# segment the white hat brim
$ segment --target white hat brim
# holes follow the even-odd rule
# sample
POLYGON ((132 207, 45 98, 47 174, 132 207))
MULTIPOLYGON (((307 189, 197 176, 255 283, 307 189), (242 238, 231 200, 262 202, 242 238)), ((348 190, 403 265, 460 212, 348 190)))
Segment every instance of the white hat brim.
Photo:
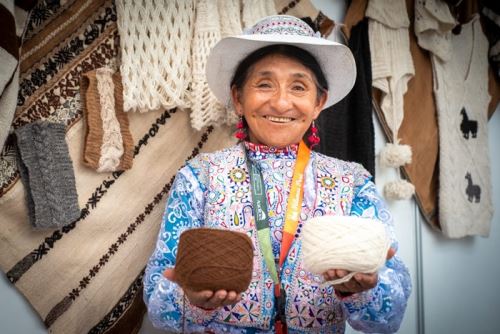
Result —
POLYGON ((294 35, 254 34, 252 35, 243 35, 225 38, 218 42, 211 51, 207 61, 206 72, 209 87, 220 102, 227 106, 231 102, 230 85, 237 67, 242 60, 256 50, 269 45, 278 44, 292 45, 304 49, 314 56, 318 62, 324 74, 329 86, 329 96, 324 108, 334 105, 347 95, 352 88, 356 78, 356 68, 355 61, 349 48, 345 45, 321 38, 294 35))

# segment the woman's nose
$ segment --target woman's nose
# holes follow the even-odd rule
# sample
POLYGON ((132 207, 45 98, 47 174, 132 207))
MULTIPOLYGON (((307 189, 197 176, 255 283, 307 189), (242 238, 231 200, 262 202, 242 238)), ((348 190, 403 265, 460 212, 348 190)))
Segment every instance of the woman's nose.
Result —
POLYGON ((288 93, 285 89, 279 89, 273 95, 270 100, 270 104, 274 111, 279 113, 283 113, 287 111, 291 108, 292 104, 292 102, 288 93))

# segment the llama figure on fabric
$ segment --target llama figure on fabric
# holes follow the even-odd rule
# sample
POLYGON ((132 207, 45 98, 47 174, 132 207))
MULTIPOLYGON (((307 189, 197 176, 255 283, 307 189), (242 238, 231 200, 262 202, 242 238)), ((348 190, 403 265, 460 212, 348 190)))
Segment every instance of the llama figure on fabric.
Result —
POLYGON ((466 190, 466 193, 468 197, 468 200, 472 203, 474 198, 475 198, 475 202, 478 203, 480 202, 481 189, 478 185, 474 185, 472 180, 471 173, 467 171, 465 178, 467 179, 468 183, 466 190))
POLYGON ((472 138, 476 138, 477 134, 478 125, 477 121, 473 120, 469 120, 468 116, 464 107, 463 109, 462 107, 461 114, 463 116, 462 121, 460 125, 460 128, 463 134, 464 138, 469 139, 469 132, 472 134, 472 138))

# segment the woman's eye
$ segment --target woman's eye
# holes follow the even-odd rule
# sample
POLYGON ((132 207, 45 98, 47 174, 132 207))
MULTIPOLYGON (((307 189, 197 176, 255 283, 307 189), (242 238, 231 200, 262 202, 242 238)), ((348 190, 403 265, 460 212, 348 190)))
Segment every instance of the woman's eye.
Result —
POLYGON ((258 86, 256 87, 261 88, 269 88, 272 86, 268 83, 260 83, 256 85, 258 86))
POLYGON ((291 87, 293 88, 292 89, 296 91, 305 91, 305 87, 301 85, 295 85, 291 87))

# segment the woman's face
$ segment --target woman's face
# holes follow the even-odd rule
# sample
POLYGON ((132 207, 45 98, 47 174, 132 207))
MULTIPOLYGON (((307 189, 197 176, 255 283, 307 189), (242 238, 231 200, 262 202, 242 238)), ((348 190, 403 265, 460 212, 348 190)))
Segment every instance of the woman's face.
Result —
POLYGON ((233 86, 232 91, 233 102, 237 113, 244 116, 248 125, 250 141, 254 143, 277 147, 282 147, 300 142, 313 120, 317 118, 327 99, 326 93, 318 99, 314 74, 306 67, 294 59, 281 55, 269 55, 254 64, 248 75, 247 79, 240 92, 233 86))

